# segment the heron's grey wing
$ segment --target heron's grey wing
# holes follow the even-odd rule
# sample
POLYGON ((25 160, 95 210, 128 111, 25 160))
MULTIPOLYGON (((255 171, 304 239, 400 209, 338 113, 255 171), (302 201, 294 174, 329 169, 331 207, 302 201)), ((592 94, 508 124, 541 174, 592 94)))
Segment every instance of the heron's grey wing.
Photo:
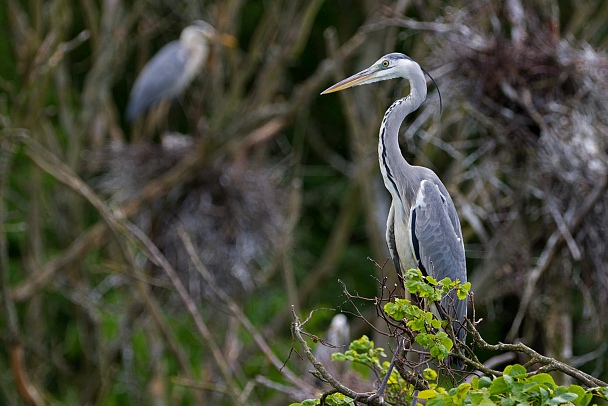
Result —
MULTIPOLYGON (((448 277, 453 280, 459 279, 463 283, 467 282, 465 255, 460 226, 454 227, 452 217, 458 218, 454 205, 449 196, 442 193, 438 184, 431 180, 423 180, 414 204, 411 210, 411 228, 413 249, 421 270, 427 274, 438 280, 448 277)), ((452 291, 441 300, 441 305, 444 311, 452 318, 462 323, 467 311, 466 300, 458 300, 456 292, 452 291)), ((454 326, 460 339, 464 339, 466 331, 458 326, 454 326)))
POLYGON ((153 106, 166 99, 170 99, 174 97, 182 90, 183 76, 188 58, 189 53, 185 48, 180 45, 179 41, 173 41, 162 47, 144 67, 136 80, 131 92, 126 112, 126 118, 130 121, 132 121, 153 106))
POLYGON ((387 220, 386 239, 390 254, 394 263, 395 268, 399 278, 402 284, 404 283, 403 276, 403 272, 401 268, 399 255, 397 249, 395 238, 394 229, 395 225, 394 214, 394 205, 395 204, 391 203, 389 214, 387 220))

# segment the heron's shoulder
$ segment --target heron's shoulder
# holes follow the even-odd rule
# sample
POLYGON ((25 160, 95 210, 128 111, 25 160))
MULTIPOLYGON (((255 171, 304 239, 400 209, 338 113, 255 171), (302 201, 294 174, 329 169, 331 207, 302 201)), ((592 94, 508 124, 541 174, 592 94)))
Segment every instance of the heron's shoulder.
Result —
POLYGON ((447 189, 441 180, 436 174, 435 172, 428 168, 423 167, 415 166, 416 170, 417 181, 419 182, 419 186, 418 193, 427 196, 431 193, 438 191, 443 201, 447 201, 451 205, 453 205, 451 197, 447 189))
POLYGON ((177 55, 181 53, 187 53, 187 49, 177 40, 175 40, 170 42, 165 45, 154 55, 153 59, 164 58, 177 55))
POLYGON ((437 174, 432 170, 428 168, 420 166, 411 166, 418 179, 417 180, 421 183, 426 180, 426 181, 430 181, 434 183, 443 185, 443 184, 437 174))

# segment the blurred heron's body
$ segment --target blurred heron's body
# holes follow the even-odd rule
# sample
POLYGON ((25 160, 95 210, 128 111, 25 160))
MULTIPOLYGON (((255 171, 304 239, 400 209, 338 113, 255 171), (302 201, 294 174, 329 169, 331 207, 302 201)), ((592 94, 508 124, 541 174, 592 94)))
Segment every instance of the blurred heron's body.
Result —
POLYGON ((133 121, 154 106, 165 100, 169 101, 180 95, 192 81, 200 70, 207 58, 209 51, 209 41, 215 33, 214 29, 208 24, 202 21, 198 21, 183 30, 179 40, 170 42, 158 51, 144 67, 136 80, 131 92, 126 112, 126 117, 129 121, 133 121))
MULTIPOLYGON (((159 122, 162 116, 166 118, 170 106, 169 103, 184 92, 187 87, 199 73, 208 58, 210 41, 218 41, 227 46, 234 46, 236 39, 231 36, 218 34, 212 26, 205 22, 198 20, 183 30, 178 41, 172 41, 159 50, 144 67, 135 82, 130 95, 126 111, 126 117, 128 121, 132 122, 150 110, 158 108, 158 117, 152 119, 150 124, 153 128, 159 122)), ((151 129, 147 128, 144 133, 151 129)))

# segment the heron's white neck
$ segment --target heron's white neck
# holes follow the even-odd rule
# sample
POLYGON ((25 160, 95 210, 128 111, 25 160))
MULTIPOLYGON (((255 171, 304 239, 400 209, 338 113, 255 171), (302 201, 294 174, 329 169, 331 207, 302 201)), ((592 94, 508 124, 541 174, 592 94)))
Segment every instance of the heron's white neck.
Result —
POLYGON ((207 58, 209 51, 209 46, 206 38, 203 37, 199 30, 193 27, 186 27, 182 32, 180 39, 180 43, 188 52, 188 57, 184 68, 185 72, 182 78, 184 82, 184 86, 193 80, 200 70, 207 58))
POLYGON ((417 109, 426 98, 427 93, 426 84, 422 71, 420 71, 421 78, 415 78, 418 80, 410 80, 410 94, 404 98, 395 101, 387 110, 382 121, 380 129, 378 149, 379 157, 379 162, 385 185, 391 194, 394 200, 411 200, 409 191, 414 190, 409 184, 413 179, 408 178, 408 170, 411 165, 407 162, 401 153, 398 139, 399 129, 405 117, 417 109))

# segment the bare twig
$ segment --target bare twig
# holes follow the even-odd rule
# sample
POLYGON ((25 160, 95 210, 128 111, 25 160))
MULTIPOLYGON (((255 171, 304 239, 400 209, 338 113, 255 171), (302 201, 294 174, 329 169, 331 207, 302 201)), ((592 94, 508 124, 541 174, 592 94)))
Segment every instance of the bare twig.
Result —
MULTIPOLYGON (((525 314, 532 298, 538 281, 542 275, 548 268, 562 245, 565 241, 563 232, 559 229, 556 229, 549 238, 541 255, 535 267, 528 273, 522 298, 517 314, 507 336, 507 340, 513 340, 517 335, 525 314)), ((603 177, 588 196, 578 210, 568 223, 568 229, 571 236, 579 228, 586 215, 592 210, 596 202, 605 194, 608 183, 608 177, 603 177)))
POLYGON ((296 376, 293 372, 285 367, 283 362, 276 356, 267 342, 257 330, 251 321, 249 320, 236 303, 217 283, 200 259, 192 242, 188 234, 182 228, 178 231, 181 238, 192 262, 201 276, 217 296, 227 307, 232 316, 238 319, 252 337, 260 349, 277 370, 281 371, 288 380, 302 391, 308 392, 310 394, 314 394, 316 389, 296 376))
MULTIPOLYGON (((56 271, 64 267, 70 263, 80 258, 87 252, 105 242, 104 238, 109 226, 104 222, 100 222, 82 234, 60 255, 41 266, 40 270, 25 281, 13 288, 11 294, 16 302, 24 301, 33 295, 51 281, 56 271)), ((131 199, 123 205, 115 209, 126 217, 133 216, 146 203, 160 197, 176 186, 191 179, 202 165, 206 156, 206 144, 201 144, 181 160, 178 164, 161 176, 150 182, 144 187, 131 199)))
POLYGON ((2 294, 2 312, 6 325, 6 335, 5 340, 10 357, 10 366, 18 393, 26 404, 35 406, 44 404, 41 395, 28 376, 23 347, 21 343, 21 335, 15 305, 9 293, 9 266, 8 247, 4 222, 7 217, 6 213, 5 194, 10 166, 15 148, 12 137, 7 136, 4 131, 0 135, 0 290, 2 294))
MULTIPOLYGON (((292 332, 295 339, 302 348, 307 358, 318 373, 320 379, 327 383, 333 388, 339 392, 359 402, 368 404, 367 399, 373 394, 367 393, 358 393, 347 387, 333 377, 317 359, 316 359, 306 341, 303 337, 301 329, 302 325, 292 306, 292 315, 293 319, 292 326, 292 332)), ((375 398, 371 405, 380 405, 381 403, 380 399, 375 398)), ((387 406, 391 404, 386 402, 382 403, 387 406)))
POLYGON ((23 141, 28 148, 28 153, 39 166, 60 181, 70 187, 89 201, 93 206, 97 208, 104 219, 118 236, 124 236, 127 240, 140 246, 148 258, 155 264, 165 271, 193 319, 198 331, 205 340, 227 384, 228 392, 237 403, 240 398, 240 393, 227 364, 216 342, 214 336, 205 323, 197 307, 175 270, 156 246, 145 233, 124 218, 123 214, 115 212, 104 203, 84 182, 56 157, 31 138, 23 136, 23 141))
MULTIPOLYGON (((82 257, 85 253, 104 242, 104 237, 108 229, 106 223, 100 222, 82 234, 60 255, 41 266, 39 272, 20 283, 11 290, 11 294, 16 302, 24 301, 33 295, 50 282, 57 270, 82 257)), ((192 179, 200 168, 205 164, 209 149, 207 143, 201 142, 197 147, 163 175, 151 181, 144 187, 131 200, 115 210, 123 213, 125 217, 132 217, 146 203, 166 194, 171 189, 192 179)), ((288 109, 284 114, 288 124, 304 106, 308 105, 332 72, 333 68, 338 61, 334 59, 327 59, 320 63, 316 71, 307 80, 297 86, 288 109)), ((364 33, 357 33, 339 49, 339 60, 349 58, 362 45, 365 38, 364 33)), ((289 315, 285 312, 284 322, 289 319, 289 315)))
MULTIPOLYGON (((523 353, 527 355, 531 358, 530 364, 535 363, 543 364, 543 367, 535 371, 529 373, 529 375, 534 375, 540 372, 559 371, 574 378, 579 380, 582 384, 588 387, 608 386, 608 384, 569 365, 552 358, 544 356, 522 343, 511 344, 501 343, 493 345, 487 343, 473 326, 471 322, 468 322, 474 341, 479 345, 481 349, 492 351, 513 351, 523 353)), ((484 371, 484 373, 489 373, 498 376, 503 374, 499 371, 484 371)))

